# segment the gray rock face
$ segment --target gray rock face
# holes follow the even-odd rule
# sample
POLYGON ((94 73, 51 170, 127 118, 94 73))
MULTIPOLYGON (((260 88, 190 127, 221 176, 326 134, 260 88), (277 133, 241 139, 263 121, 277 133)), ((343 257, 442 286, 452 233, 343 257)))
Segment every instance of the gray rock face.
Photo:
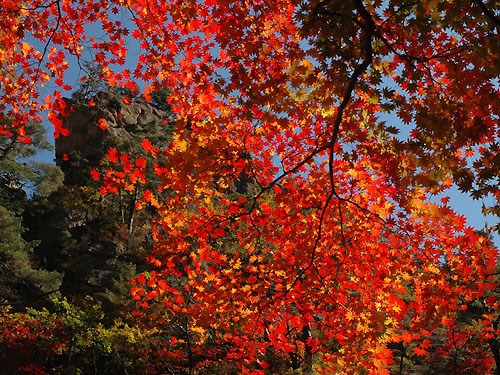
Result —
POLYGON ((63 119, 64 128, 68 129, 70 134, 66 137, 62 136, 56 139, 56 164, 61 165, 64 154, 70 155, 74 151, 79 152, 82 158, 94 157, 102 152, 101 148, 104 138, 108 136, 113 136, 125 142, 131 137, 131 133, 141 131, 143 127, 152 122, 162 123, 165 119, 166 114, 150 105, 142 98, 136 98, 128 105, 123 100, 124 96, 116 92, 106 91, 98 94, 93 99, 95 105, 91 106, 87 103, 76 103, 68 98, 67 103, 68 107, 74 109, 69 116, 63 119), (104 119, 108 127, 105 131, 99 127, 99 119, 104 119))
MULTIPOLYGON (((135 98, 128 105, 124 100, 124 96, 114 91, 103 91, 92 98, 94 106, 67 98, 68 107, 73 109, 68 117, 63 119, 63 127, 69 130, 69 136, 56 138, 56 164, 62 167, 65 174, 65 183, 77 174, 72 186, 80 186, 81 180, 77 175, 90 176, 89 168, 99 168, 99 161, 103 159, 108 147, 116 148, 123 152, 131 152, 140 145, 140 139, 145 136, 153 140, 158 139, 168 131, 161 124, 166 120, 167 114, 151 105, 141 98, 135 98), (105 121, 107 128, 103 129, 98 125, 101 118, 105 121), (75 151, 79 154, 77 159, 72 157, 75 151), (64 154, 68 155, 69 160, 64 162, 64 154)), ((117 229, 111 223, 121 223, 118 207, 134 204, 126 195, 108 198, 107 212, 91 210, 94 214, 89 214, 88 207, 79 207, 80 201, 74 207, 70 206, 65 209, 65 227, 71 234, 73 241, 70 257, 71 266, 65 273, 65 285, 71 293, 98 295, 101 300, 106 300, 106 290, 111 288, 114 280, 118 279, 126 267, 135 266, 134 248, 128 240, 127 235, 121 236, 120 233, 101 231, 102 225, 117 229), (116 211, 111 207, 116 203, 116 211)))

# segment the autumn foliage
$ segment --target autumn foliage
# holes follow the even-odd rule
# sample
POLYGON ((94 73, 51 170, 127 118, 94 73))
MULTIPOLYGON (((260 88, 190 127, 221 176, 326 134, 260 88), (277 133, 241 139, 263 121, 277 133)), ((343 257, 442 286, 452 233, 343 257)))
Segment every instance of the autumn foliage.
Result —
MULTIPOLYGON (((102 181, 102 195, 143 189, 136 209, 155 208, 154 247, 149 250, 149 260, 156 270, 139 275, 132 281, 131 296, 138 304, 133 314, 146 326, 181 326, 159 345, 156 354, 181 373, 202 373, 211 369, 229 373, 272 374, 300 369, 305 374, 388 374, 395 362, 396 348, 406 347, 410 356, 427 358, 433 334, 446 331, 465 346, 473 336, 477 345, 466 353, 480 363, 454 373, 488 373, 495 364, 491 354, 478 354, 473 350, 497 336, 494 313, 484 313, 473 326, 459 328, 457 319, 470 302, 490 295, 484 306, 493 310, 499 307, 493 294, 497 252, 487 237, 474 231, 446 202, 430 198, 457 183, 463 190, 500 197, 488 174, 474 166, 498 167, 499 95, 499 33, 498 2, 471 1, 270 1, 40 0, 2 1, 0 24, 0 108, 12 121, 0 131, 22 143, 29 143, 23 125, 47 113, 58 137, 68 134, 61 117, 70 113, 60 89, 67 90, 68 60, 76 64, 85 48, 91 48, 108 84, 137 92, 136 80, 144 84, 144 98, 163 87, 169 90, 167 101, 176 115, 173 141, 162 151, 145 138, 141 145, 159 182, 154 190, 148 189, 147 161, 111 147, 108 153, 110 169, 92 172, 92 178, 102 181), (97 39, 89 32, 89 24, 99 25, 106 37, 97 39), (61 87, 46 95, 51 84, 61 87), (140 45, 139 53, 126 47, 140 45), (136 55, 135 68, 127 68, 136 55)), ((449 357, 451 339, 434 351, 449 357)), ((105 119, 95 125, 107 129, 105 119)))

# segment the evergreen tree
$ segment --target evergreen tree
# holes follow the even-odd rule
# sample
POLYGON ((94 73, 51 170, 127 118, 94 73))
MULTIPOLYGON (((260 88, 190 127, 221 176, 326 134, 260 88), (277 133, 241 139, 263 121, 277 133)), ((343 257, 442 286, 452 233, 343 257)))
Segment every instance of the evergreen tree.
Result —
POLYGON ((24 231, 20 218, 12 214, 9 210, 4 207, 0 206, 0 233, 2 234, 0 238, 0 299, 5 299, 9 304, 21 305, 34 301, 39 297, 58 290, 61 283, 61 276, 58 272, 35 268, 31 257, 36 243, 26 241, 21 237, 24 231))
MULTIPOLYGON (((14 138, 10 138, 5 135, 0 135, 0 185, 1 193, 0 198, 3 204, 14 204, 14 199, 18 204, 23 190, 35 195, 42 196, 47 196, 61 186, 63 179, 62 171, 56 166, 51 163, 36 160, 37 155, 41 152, 46 151, 53 151, 53 146, 46 140, 46 129, 39 123, 28 123, 25 128, 26 132, 26 136, 30 139, 30 143, 22 143, 14 138)), ((21 207, 10 207, 15 210, 21 209, 21 207)))
POLYGON ((31 141, 27 143, 21 143, 17 140, 9 138, 5 135, 0 135, 0 284, 0 299, 20 307, 38 300, 52 292, 57 291, 61 283, 61 275, 57 272, 39 268, 39 262, 34 258, 33 250, 37 243, 36 241, 27 241, 22 237, 25 231, 22 220, 22 214, 30 209, 30 203, 27 192, 35 196, 44 197, 56 190, 62 184, 63 174, 59 168, 49 163, 34 160, 40 151, 52 150, 52 146, 48 142, 45 135, 46 130, 40 123, 29 123, 26 127, 26 135, 31 141))

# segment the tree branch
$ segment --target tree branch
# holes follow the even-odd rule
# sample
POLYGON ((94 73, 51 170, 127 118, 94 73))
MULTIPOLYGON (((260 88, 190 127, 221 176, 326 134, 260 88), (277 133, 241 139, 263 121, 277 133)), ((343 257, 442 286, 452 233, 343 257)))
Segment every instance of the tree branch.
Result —
POLYGON ((487 18, 488 18, 494 23, 496 28, 500 31, 500 18, 496 16, 494 12, 489 9, 483 1, 479 0, 474 0, 474 1, 481 9, 487 18))

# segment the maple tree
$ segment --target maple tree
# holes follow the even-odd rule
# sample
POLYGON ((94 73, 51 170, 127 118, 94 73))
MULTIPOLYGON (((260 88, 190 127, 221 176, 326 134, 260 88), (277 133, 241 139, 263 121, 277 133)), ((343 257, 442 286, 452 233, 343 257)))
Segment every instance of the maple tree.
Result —
MULTIPOLYGON (((452 330, 460 307, 495 288, 493 271, 498 253, 489 240, 466 225, 465 219, 450 209, 445 199, 435 204, 429 196, 447 190, 455 181, 466 191, 475 187, 476 195, 492 194, 498 202, 500 192, 491 181, 498 169, 498 128, 499 22, 497 1, 300 1, 160 1, 86 0, 20 1, 3 0, 0 24, 0 108, 12 121, 2 122, 1 133, 21 143, 30 143, 23 126, 46 110, 57 136, 68 135, 61 118, 71 113, 59 89, 41 99, 42 88, 50 81, 68 90, 64 77, 71 55, 78 61, 88 42, 107 84, 137 91, 136 79, 145 82, 144 97, 150 101, 152 92, 165 88, 170 94, 164 98, 176 115, 173 140, 163 152, 144 138, 141 148, 155 159, 154 168, 159 184, 154 190, 146 189, 136 209, 152 204, 157 212, 150 261, 158 269, 137 277, 130 292, 139 305, 135 315, 152 314, 161 322, 182 322, 182 328, 165 344, 172 362, 189 374, 204 366, 235 366, 243 373, 273 373, 278 361, 304 373, 389 373, 388 367, 394 361, 390 343, 413 343, 414 356, 426 356, 432 333, 440 329, 452 330), (129 40, 137 40, 142 48, 134 71, 120 66, 125 64, 129 40), (87 25, 98 23, 106 37, 98 39, 87 35, 87 25), (467 162, 474 154, 479 158, 472 170, 467 162)), ((107 155, 112 166, 105 173, 103 195, 147 185, 144 161, 111 148, 107 155)), ((473 334, 487 335, 493 324, 487 313, 473 334)), ((490 356, 481 366, 494 366, 490 356)), ((104 119, 95 126, 106 127, 104 119)), ((487 305, 495 307, 495 297, 487 305)))

